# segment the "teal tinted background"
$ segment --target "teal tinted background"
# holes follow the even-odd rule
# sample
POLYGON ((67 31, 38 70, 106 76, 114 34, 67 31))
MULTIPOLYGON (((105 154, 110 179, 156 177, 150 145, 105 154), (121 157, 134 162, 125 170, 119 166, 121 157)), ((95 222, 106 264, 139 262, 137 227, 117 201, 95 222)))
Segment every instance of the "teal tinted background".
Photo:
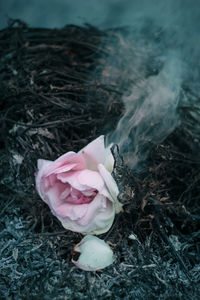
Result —
POLYGON ((134 24, 136 17, 145 17, 162 18, 162 21, 166 19, 166 24, 171 22, 176 16, 179 20, 182 15, 186 19, 189 17, 192 21, 193 17, 197 20, 200 16, 200 0, 115 0, 5 0, 7 1, 0 0, 0 28, 6 27, 7 21, 7 17, 14 18, 19 18, 26 22, 33 27, 47 27, 49 28, 62 27, 68 24, 76 24, 80 25, 85 23, 89 23, 102 28, 105 27, 127 25, 134 24))

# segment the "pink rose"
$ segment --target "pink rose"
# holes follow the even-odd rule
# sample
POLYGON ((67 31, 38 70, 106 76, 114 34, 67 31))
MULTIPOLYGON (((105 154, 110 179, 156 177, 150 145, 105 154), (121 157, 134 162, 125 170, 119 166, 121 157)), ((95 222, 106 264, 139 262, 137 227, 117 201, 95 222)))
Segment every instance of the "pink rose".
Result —
POLYGON ((114 160, 109 147, 105 148, 104 143, 104 136, 99 137, 77 153, 71 151, 63 155, 54 161, 50 161, 41 159, 38 160, 38 171, 36 175, 36 188, 42 200, 48 204, 52 212, 61 222, 64 228, 77 232, 93 234, 101 234, 109 230, 113 222, 116 213, 119 213, 122 207, 117 198, 119 192, 116 183, 111 175, 113 168, 114 160))

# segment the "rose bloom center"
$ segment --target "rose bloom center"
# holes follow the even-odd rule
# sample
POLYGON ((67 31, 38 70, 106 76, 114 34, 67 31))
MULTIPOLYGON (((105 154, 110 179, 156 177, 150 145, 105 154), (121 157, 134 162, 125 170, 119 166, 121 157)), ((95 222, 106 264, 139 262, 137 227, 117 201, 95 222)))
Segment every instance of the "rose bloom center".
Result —
POLYGON ((54 191, 53 194, 56 198, 60 200, 58 203, 62 204, 66 203, 75 204, 87 204, 91 202, 94 199, 98 192, 96 189, 89 187, 86 186, 80 190, 71 185, 71 184, 67 182, 63 182, 54 174, 52 174, 47 177, 44 180, 45 191, 46 191, 48 195, 49 192, 52 196, 52 191, 54 191))
POLYGON ((65 184, 65 190, 61 193, 60 198, 62 200, 65 202, 73 204, 84 204, 89 203, 93 200, 97 193, 98 192, 94 189, 89 188, 91 189, 80 191, 74 188, 69 184, 65 184))

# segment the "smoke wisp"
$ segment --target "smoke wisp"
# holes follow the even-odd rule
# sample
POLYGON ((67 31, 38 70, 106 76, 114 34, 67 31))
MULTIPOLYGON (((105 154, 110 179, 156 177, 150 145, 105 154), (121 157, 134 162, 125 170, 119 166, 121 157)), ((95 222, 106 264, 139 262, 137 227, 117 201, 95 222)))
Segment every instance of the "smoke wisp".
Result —
MULTIPOLYGON (((118 51, 118 55, 130 57, 130 51, 132 51, 133 55, 126 68, 132 68, 130 79, 132 86, 128 96, 123 96, 124 112, 114 130, 107 135, 108 143, 113 142, 118 144, 120 151, 123 155, 127 164, 134 170, 140 170, 143 164, 146 160, 151 147, 163 141, 177 126, 181 121, 179 113, 180 108, 186 106, 200 106, 199 101, 200 81, 199 54, 198 47, 200 44, 200 39, 196 29, 200 24, 199 18, 200 12, 195 5, 191 6, 188 1, 176 2, 175 6, 171 1, 167 1, 165 5, 156 1, 151 1, 152 6, 147 3, 148 10, 144 10, 142 15, 141 11, 137 14, 136 5, 133 11, 133 17, 129 32, 126 37, 126 42, 128 46, 118 51)), ((114 60, 111 56, 108 61, 111 65, 114 60)))
POLYGON ((110 140, 115 141, 119 144, 120 151, 124 153, 126 161, 130 167, 135 168, 146 159, 149 151, 152 145, 160 143, 163 139, 171 133, 178 123, 177 108, 179 103, 180 83, 181 74, 180 61, 172 53, 165 61, 162 69, 158 75, 150 76, 140 81, 133 87, 131 95, 123 98, 125 109, 125 113, 120 120, 116 128, 112 134, 110 134, 110 140))

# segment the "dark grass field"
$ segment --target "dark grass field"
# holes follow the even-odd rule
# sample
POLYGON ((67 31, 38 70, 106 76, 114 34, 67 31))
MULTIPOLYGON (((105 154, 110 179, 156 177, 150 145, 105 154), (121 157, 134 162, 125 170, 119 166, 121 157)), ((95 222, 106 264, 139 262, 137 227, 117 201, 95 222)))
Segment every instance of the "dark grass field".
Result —
MULTIPOLYGON (((112 247, 116 258, 112 266, 98 272, 87 272, 77 269, 71 262, 73 247, 82 239, 82 235, 65 230, 38 196, 35 188, 34 175, 38 158, 53 159, 70 150, 77 151, 99 135, 109 133, 114 127, 124 111, 122 99, 132 84, 130 76, 133 67, 129 65, 130 57, 121 55, 127 46, 124 37, 126 33, 123 28, 101 31, 89 26, 85 27, 69 26, 61 30, 33 29, 19 21, 12 21, 6 29, 0 31, 0 118, 1 122, 0 147, 0 182, 1 186, 0 217, 0 299, 132 299, 199 299, 200 289, 200 204, 199 199, 200 185, 200 107, 199 96, 194 94, 187 86, 182 87, 181 96, 193 100, 191 105, 179 108, 181 123, 162 143, 152 146, 148 158, 145 171, 141 174, 132 171, 124 164, 122 155, 114 147, 115 167, 113 175, 117 181, 120 191, 119 200, 124 203, 124 212, 117 216, 114 224, 110 231, 102 236, 112 247), (115 63, 110 62, 110 56, 114 57, 115 63)), ((145 76, 151 76, 150 69, 145 76)))

